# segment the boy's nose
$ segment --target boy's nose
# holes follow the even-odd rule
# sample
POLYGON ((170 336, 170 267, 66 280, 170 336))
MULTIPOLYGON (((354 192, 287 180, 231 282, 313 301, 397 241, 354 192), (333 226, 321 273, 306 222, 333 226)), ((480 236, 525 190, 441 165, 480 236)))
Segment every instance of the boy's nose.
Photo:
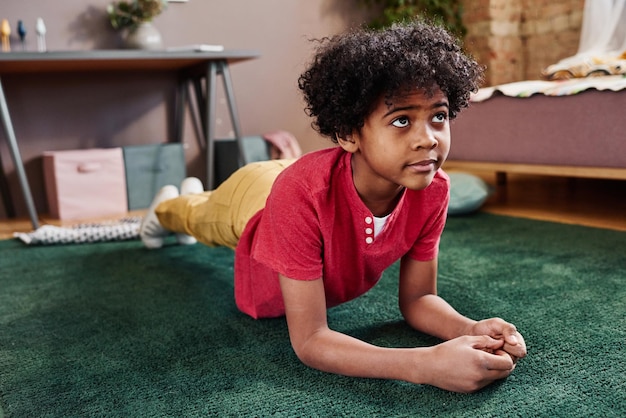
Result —
POLYGON ((417 150, 421 148, 426 149, 432 149, 438 146, 438 142, 434 131, 430 126, 426 126, 419 129, 417 129, 413 136, 412 140, 411 149, 417 150))

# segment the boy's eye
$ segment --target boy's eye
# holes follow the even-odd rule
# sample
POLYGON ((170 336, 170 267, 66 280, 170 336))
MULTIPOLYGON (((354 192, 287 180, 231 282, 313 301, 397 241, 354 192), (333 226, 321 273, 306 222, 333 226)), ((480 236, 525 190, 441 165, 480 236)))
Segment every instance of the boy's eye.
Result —
POLYGON ((406 117, 402 116, 392 121, 392 125, 400 128, 408 126, 409 122, 409 119, 406 117))
POLYGON ((447 117, 448 116, 444 113, 438 113, 433 117, 432 122, 437 123, 443 123, 446 121, 447 117))

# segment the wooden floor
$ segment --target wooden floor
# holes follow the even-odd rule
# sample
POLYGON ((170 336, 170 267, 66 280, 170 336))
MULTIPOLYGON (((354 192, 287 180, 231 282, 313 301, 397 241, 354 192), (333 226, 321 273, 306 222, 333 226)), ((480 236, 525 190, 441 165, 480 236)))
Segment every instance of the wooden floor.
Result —
MULTIPOLYGON (((481 210, 492 213, 511 216, 590 226, 594 227, 626 231, 626 181, 527 175, 508 175, 506 185, 496 185, 496 173, 486 172, 474 172, 497 189, 481 210)), ((12 238, 14 232, 27 232, 32 230, 30 222, 26 219, 18 219, 12 220, 0 219, 0 239, 12 238)), ((93 219, 69 222, 60 222, 41 216, 42 224, 70 225, 86 221, 94 221, 93 219)), ((142 211, 135 211, 129 215, 141 215, 142 211)))
POLYGON ((626 181, 582 178, 571 178, 548 176, 507 174, 506 185, 497 185, 495 173, 475 173, 497 189, 481 210, 492 213, 511 216, 588 226, 622 231, 626 231, 626 181))

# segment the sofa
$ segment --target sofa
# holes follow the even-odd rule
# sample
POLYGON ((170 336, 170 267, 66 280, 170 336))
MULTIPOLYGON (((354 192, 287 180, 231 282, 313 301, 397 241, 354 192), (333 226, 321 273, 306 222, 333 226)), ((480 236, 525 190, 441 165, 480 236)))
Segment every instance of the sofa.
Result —
POLYGON ((474 95, 469 108, 464 110, 451 122, 452 142, 447 168, 497 172, 503 180, 506 173, 513 173, 617 179, 626 179, 626 76, 607 76, 559 81, 528 81, 484 88, 474 95))

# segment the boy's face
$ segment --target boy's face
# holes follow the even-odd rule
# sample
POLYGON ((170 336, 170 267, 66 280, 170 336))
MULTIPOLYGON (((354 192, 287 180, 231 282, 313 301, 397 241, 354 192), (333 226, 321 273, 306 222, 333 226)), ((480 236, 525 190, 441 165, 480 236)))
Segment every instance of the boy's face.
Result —
POLYGON ((349 139, 353 148, 349 149, 340 143, 344 149, 354 153, 353 162, 355 183, 368 184, 372 187, 393 187, 401 186, 413 190, 425 189, 432 181, 436 172, 442 165, 448 155, 450 144, 449 111, 447 96, 437 87, 431 96, 420 90, 391 99, 381 98, 370 115, 366 119, 363 127, 359 132, 355 131, 349 139))

